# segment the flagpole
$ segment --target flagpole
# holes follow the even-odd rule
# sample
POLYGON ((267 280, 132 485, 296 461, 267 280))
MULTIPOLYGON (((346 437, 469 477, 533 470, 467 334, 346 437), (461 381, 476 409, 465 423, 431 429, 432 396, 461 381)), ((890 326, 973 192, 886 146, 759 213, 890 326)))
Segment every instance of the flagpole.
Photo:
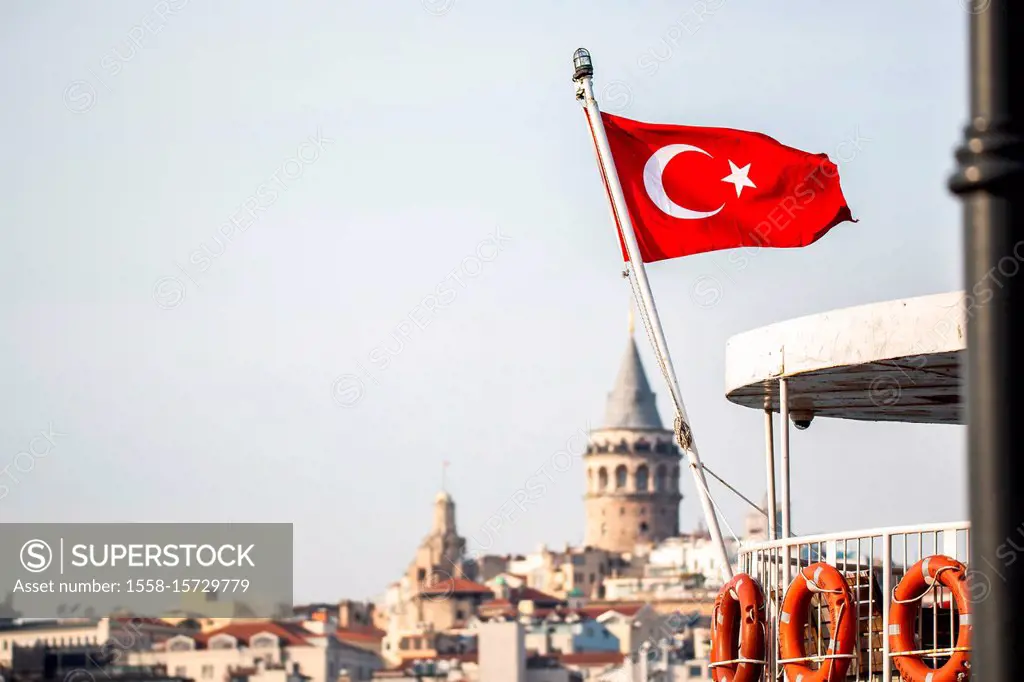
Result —
POLYGON ((712 541, 718 549, 723 576, 727 582, 733 575, 732 566, 711 498, 679 386, 635 234, 613 159, 598 105, 593 93, 593 68, 589 53, 581 47, 574 55, 574 80, 577 84, 577 99, 582 100, 589 121, 596 152, 608 192, 613 216, 626 247, 633 277, 640 294, 642 304, 649 320, 654 343, 662 362, 666 380, 677 412, 676 430, 678 439, 687 456, 712 541))

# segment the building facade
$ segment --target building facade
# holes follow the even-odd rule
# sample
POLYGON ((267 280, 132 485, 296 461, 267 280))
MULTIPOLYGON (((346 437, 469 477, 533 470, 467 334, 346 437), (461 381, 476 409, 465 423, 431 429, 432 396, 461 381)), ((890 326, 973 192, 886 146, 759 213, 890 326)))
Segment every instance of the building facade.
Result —
POLYGON ((276 673, 285 678, 302 676, 313 682, 335 682, 342 677, 352 681, 369 680, 375 671, 383 667, 381 658, 372 652, 345 643, 333 636, 334 622, 326 623, 315 621, 304 623, 263 620, 234 621, 217 630, 175 636, 157 647, 147 650, 129 652, 128 662, 134 665, 147 666, 159 665, 175 676, 189 678, 199 682, 221 682, 240 676, 266 676, 276 673))

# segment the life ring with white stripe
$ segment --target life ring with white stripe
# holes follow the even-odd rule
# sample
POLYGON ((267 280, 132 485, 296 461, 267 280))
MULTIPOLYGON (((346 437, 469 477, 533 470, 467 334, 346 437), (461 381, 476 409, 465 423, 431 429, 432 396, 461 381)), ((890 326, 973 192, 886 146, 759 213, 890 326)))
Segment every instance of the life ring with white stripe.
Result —
POLYGON ((894 662, 903 679, 909 682, 962 682, 970 679, 971 615, 971 606, 968 593, 967 569, 963 564, 947 556, 933 555, 918 562, 911 567, 894 590, 890 606, 888 632, 891 651, 894 657, 894 662), (925 657, 916 641, 915 622, 920 611, 921 599, 937 585, 945 586, 952 593, 959 616, 959 626, 956 644, 947 662, 939 668, 932 668, 923 661, 925 657))
POLYGON ((858 620, 849 586, 844 576, 833 566, 820 562, 804 568, 789 587, 785 596, 779 624, 780 662, 784 664, 787 679, 805 682, 837 682, 844 680, 853 657, 856 644, 858 620), (811 601, 815 594, 822 594, 829 609, 832 637, 824 656, 819 657, 807 656, 804 643, 804 633, 810 614, 811 601), (807 662, 821 657, 820 667, 812 671, 807 662))
POLYGON ((712 614, 711 637, 712 645, 710 657, 712 678, 716 682, 756 682, 761 679, 765 661, 766 637, 764 615, 764 597, 761 588, 748 574, 737 574, 721 589, 716 598, 712 614))

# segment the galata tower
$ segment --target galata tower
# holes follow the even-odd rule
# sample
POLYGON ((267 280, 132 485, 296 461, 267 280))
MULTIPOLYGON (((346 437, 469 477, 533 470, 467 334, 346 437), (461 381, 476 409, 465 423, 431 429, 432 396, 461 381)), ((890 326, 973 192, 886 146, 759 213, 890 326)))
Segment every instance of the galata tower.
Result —
POLYGON ((621 553, 633 552, 637 543, 654 543, 679 534, 679 478, 681 453, 674 441, 674 433, 663 425, 635 343, 631 316, 628 342, 615 384, 608 398, 603 426, 592 431, 584 460, 587 480, 585 545, 621 553))

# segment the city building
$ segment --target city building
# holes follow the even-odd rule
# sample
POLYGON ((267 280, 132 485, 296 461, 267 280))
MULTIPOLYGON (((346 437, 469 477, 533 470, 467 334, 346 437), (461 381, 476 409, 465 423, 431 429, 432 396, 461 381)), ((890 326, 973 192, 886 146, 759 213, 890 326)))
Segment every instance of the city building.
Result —
POLYGON ((585 499, 586 525, 584 545, 621 554, 632 553, 638 543, 655 543, 679 534, 679 504, 682 498, 679 487, 681 453, 674 440, 674 433, 663 425, 635 343, 631 320, 629 339, 615 384, 608 398, 603 426, 592 431, 585 456, 586 494, 585 499))
MULTIPOLYGON (((159 666, 149 667, 129 666, 119 662, 120 652, 107 650, 95 644, 86 644, 58 647, 40 644, 26 647, 15 645, 10 650, 10 665, 0 666, 0 680, 7 682, 90 682, 98 678, 115 682, 194 682, 188 678, 168 675, 166 669, 159 666)), ((269 680, 259 682, 276 682, 269 680)))
POLYGON ((574 590, 579 590, 587 597, 597 599, 604 598, 604 581, 607 577, 620 575, 629 569, 630 563, 617 552, 588 546, 575 548, 567 546, 562 550, 552 550, 542 545, 535 553, 511 557, 506 575, 518 576, 530 587, 564 598, 574 590))
MULTIPOLYGON (((605 598, 616 600, 632 600, 657 601, 707 595, 712 599, 722 585, 720 561, 717 548, 704 528, 695 532, 668 538, 653 546, 639 547, 634 557, 634 563, 639 565, 631 574, 606 578, 603 583, 605 598)), ((738 543, 731 539, 726 539, 726 547, 735 561, 738 543)))
POLYGON ((291 682, 283 678, 299 676, 313 682, 335 682, 340 675, 352 681, 371 679, 372 672, 383 667, 380 657, 369 651, 343 642, 334 636, 335 622, 309 621, 305 623, 267 620, 237 620, 217 630, 177 635, 150 649, 130 652, 128 659, 131 664, 142 666, 161 665, 178 677, 188 677, 198 682, 208 681, 221 682, 232 677, 262 675, 282 677, 279 682, 291 682))
POLYGON ((527 651, 525 628, 520 622, 492 622, 480 624, 477 631, 479 647, 470 653, 440 657, 408 660, 393 668, 375 673, 373 679, 403 682, 422 682, 426 680, 444 680, 448 682, 582 682, 582 676, 561 663, 557 657, 539 655, 527 651))
POLYGON ((46 620, 9 620, 0 626, 0 666, 10 666, 15 647, 28 647, 45 646, 55 650, 71 647, 113 647, 120 651, 147 649, 172 637, 190 631, 160 619, 148 618, 106 617, 102 618, 74 618, 46 620))
MULTIPOLYGON (((681 451, 662 422, 630 328, 629 340, 600 428, 591 431, 584 462, 586 480, 584 545, 552 549, 544 545, 530 554, 466 556, 466 540, 457 532, 454 500, 444 491, 434 499, 431 526, 402 577, 388 588, 381 602, 367 615, 384 633, 379 651, 389 667, 375 674, 375 678, 473 680, 487 674, 488 645, 497 664, 533 679, 542 674, 575 675, 589 679, 631 679, 709 680, 707 641, 709 630, 693 624, 706 621, 722 579, 719 558, 706 530, 679 533, 681 451), (647 652, 642 667, 637 660, 639 651, 647 652)), ((764 515, 748 517, 747 534, 758 538, 764 527, 764 515)), ((350 636, 371 638, 371 632, 349 627, 350 636)), ((728 541, 729 552, 736 554, 739 542, 728 541)))
POLYGON ((376 625, 382 620, 374 602, 343 600, 335 604, 322 603, 303 605, 294 607, 293 612, 300 622, 307 621, 333 623, 337 626, 333 634, 341 641, 381 656, 386 631, 376 625))
MULTIPOLYGON (((753 509, 745 516, 745 541, 752 542, 762 542, 768 540, 768 518, 765 513, 753 509)), ((776 528, 781 535, 782 519, 782 512, 780 503, 777 500, 776 507, 776 528)), ((767 510, 769 506, 769 502, 767 492, 763 498, 761 504, 761 510, 767 510)))

